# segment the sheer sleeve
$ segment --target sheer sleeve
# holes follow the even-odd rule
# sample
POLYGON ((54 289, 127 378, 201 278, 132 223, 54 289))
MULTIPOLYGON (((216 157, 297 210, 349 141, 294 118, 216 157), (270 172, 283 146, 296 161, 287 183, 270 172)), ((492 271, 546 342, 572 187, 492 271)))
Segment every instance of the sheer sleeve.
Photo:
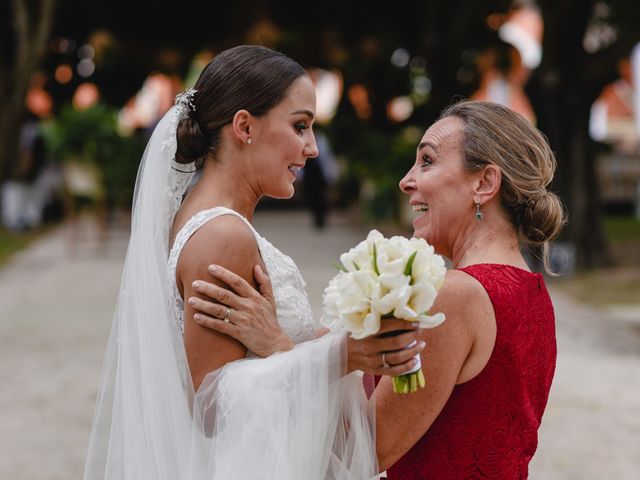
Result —
POLYGON ((360 376, 356 374, 343 375, 346 358, 346 338, 341 334, 329 334, 317 340, 300 343, 291 351, 276 354, 264 359, 249 359, 233 362, 207 376, 195 397, 194 405, 195 437, 201 446, 206 463, 198 465, 199 473, 196 478, 221 479, 238 478, 249 479, 366 479, 374 477, 377 471, 374 437, 373 412, 368 405, 360 376))

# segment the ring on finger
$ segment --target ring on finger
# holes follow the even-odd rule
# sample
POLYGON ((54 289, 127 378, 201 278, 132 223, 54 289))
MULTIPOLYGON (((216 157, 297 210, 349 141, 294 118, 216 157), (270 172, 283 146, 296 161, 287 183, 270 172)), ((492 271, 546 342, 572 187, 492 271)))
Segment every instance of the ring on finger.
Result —
POLYGON ((224 320, 225 323, 230 323, 231 319, 231 315, 232 311, 230 307, 227 307, 225 315, 223 320, 224 320))
POLYGON ((390 366, 386 361, 385 355, 386 357, 386 352, 383 352, 382 355, 382 368, 389 368, 390 366))

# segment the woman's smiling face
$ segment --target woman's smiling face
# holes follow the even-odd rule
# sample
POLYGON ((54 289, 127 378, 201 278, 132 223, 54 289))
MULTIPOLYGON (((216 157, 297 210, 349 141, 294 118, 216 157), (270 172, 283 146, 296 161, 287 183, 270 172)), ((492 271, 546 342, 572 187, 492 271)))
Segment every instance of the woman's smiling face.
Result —
POLYGON ((290 198, 294 192, 293 184, 296 178, 296 172, 304 166, 308 158, 316 157, 318 152, 312 128, 315 114, 316 99, 314 86, 308 76, 302 76, 293 83, 288 90, 284 99, 264 116, 258 119, 260 126, 258 135, 253 140, 252 148, 256 157, 255 164, 260 170, 258 177, 260 194, 277 198, 290 198))
POLYGON ((400 189, 410 197, 410 203, 416 215, 413 221, 414 236, 424 238, 440 253, 446 255, 450 254, 452 244, 470 220, 474 220, 474 208, 472 190, 473 175, 464 169, 462 143, 464 126, 462 121, 454 117, 448 117, 435 123, 425 132, 417 151, 415 163, 400 182, 400 189))

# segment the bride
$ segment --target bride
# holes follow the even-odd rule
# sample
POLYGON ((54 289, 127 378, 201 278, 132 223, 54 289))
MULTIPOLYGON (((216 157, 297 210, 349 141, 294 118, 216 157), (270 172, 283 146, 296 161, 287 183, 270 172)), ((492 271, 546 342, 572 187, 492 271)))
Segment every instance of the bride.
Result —
MULTIPOLYGON (((390 338, 380 338, 374 350, 349 352, 345 336, 334 332, 317 338, 303 279, 294 262, 257 233, 250 224, 259 197, 291 198, 296 171, 318 153, 312 129, 316 98, 311 80, 299 64, 282 54, 260 46, 240 46, 222 52, 204 69, 194 88, 184 93, 156 127, 143 157, 136 184, 131 235, 113 327, 106 354, 85 467, 84 479, 368 479, 377 474, 372 406, 365 395, 360 375, 348 372, 356 369, 379 372, 386 351, 398 350, 416 340, 415 330, 390 338), (280 328, 262 342, 264 348, 249 351, 233 338, 202 327, 193 320, 194 308, 182 299, 198 296, 193 281, 204 276, 210 263, 230 269, 255 287, 254 276, 271 278, 280 328), (197 170, 202 176, 185 196, 197 170)), ((423 344, 395 353, 390 375, 404 373, 423 344)), ((408 327, 388 321, 386 329, 408 327)), ((233 311, 226 309, 227 321, 233 311)))

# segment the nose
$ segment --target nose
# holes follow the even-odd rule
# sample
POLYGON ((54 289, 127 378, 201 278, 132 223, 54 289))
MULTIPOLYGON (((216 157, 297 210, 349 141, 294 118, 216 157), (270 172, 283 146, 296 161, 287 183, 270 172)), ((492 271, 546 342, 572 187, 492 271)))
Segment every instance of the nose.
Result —
POLYGON ((414 171, 413 166, 399 182, 399 187, 402 192, 409 195, 414 191, 416 187, 415 183, 415 179, 413 175, 414 171))
POLYGON ((311 134, 309 140, 305 144, 303 151, 303 155, 307 158, 314 158, 318 157, 319 153, 318 148, 316 142, 315 135, 311 134))

